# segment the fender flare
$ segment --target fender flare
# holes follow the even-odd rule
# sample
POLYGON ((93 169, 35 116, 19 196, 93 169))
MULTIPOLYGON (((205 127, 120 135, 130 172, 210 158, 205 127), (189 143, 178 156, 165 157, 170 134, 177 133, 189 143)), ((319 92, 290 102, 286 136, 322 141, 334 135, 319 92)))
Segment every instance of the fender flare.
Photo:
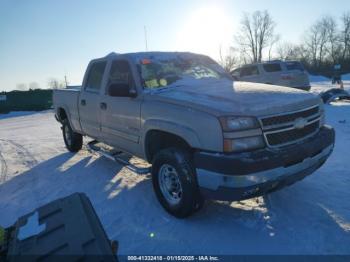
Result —
POLYGON ((187 144, 194 148, 200 148, 201 143, 195 131, 189 127, 176 123, 165 120, 157 119, 152 119, 144 121, 144 124, 142 141, 144 146, 144 151, 145 149, 145 142, 148 132, 153 130, 166 132, 180 137, 185 141, 187 142, 187 144))
POLYGON ((58 115, 59 114, 59 110, 62 109, 64 110, 67 116, 68 121, 74 132, 75 131, 77 130, 74 130, 74 126, 72 124, 71 120, 71 116, 70 111, 69 111, 67 106, 63 105, 59 105, 55 110, 55 114, 56 120, 57 118, 60 123, 61 123, 60 119, 58 115))

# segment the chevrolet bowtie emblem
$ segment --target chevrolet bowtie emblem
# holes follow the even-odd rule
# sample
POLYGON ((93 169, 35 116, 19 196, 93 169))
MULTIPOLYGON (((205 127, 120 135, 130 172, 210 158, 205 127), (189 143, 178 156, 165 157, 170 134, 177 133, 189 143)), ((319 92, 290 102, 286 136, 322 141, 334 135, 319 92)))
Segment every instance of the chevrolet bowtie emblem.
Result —
POLYGON ((294 128, 297 129, 302 129, 306 126, 307 122, 308 121, 304 118, 297 118, 294 122, 294 128))

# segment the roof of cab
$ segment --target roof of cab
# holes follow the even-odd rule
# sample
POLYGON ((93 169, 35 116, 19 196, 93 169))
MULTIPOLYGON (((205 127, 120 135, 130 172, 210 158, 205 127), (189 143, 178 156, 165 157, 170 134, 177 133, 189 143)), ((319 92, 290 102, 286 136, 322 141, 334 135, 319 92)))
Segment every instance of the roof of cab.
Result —
POLYGON ((132 58, 137 60, 139 59, 156 57, 159 58, 170 58, 178 55, 191 56, 197 56, 202 54, 197 54, 189 52, 173 52, 155 51, 151 51, 147 52, 142 52, 126 53, 122 53, 124 54, 112 52, 108 54, 104 57, 96 59, 96 60, 105 58, 109 58, 112 57, 112 58, 120 56, 128 56, 132 58))

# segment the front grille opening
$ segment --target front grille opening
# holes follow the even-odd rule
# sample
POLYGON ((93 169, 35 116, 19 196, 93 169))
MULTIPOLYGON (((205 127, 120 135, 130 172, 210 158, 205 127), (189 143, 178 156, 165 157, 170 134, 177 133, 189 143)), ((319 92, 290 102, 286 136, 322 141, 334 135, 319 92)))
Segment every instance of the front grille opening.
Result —
POLYGON ((295 129, 269 134, 266 135, 267 140, 269 144, 269 145, 273 146, 280 145, 292 142, 303 138, 315 132, 316 132, 319 127, 319 121, 318 121, 306 126, 302 129, 295 129))
POLYGON ((307 118, 313 115, 315 115, 319 113, 319 107, 317 106, 306 110, 284 115, 276 116, 269 117, 261 119, 263 126, 270 126, 282 124, 290 122, 292 122, 298 118, 302 117, 303 118, 307 118))

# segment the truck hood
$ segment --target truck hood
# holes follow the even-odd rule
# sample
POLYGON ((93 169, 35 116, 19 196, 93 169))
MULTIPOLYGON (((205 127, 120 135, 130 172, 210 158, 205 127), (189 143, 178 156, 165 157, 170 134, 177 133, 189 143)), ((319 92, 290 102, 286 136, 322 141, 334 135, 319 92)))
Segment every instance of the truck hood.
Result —
POLYGON ((292 88, 264 84, 245 82, 235 82, 228 80, 196 80, 189 83, 177 83, 177 85, 158 90, 150 90, 146 96, 151 95, 153 100, 155 98, 164 102, 173 103, 216 114, 250 115, 255 116, 260 116, 286 112, 297 110, 319 104, 319 98, 311 93, 292 88))

